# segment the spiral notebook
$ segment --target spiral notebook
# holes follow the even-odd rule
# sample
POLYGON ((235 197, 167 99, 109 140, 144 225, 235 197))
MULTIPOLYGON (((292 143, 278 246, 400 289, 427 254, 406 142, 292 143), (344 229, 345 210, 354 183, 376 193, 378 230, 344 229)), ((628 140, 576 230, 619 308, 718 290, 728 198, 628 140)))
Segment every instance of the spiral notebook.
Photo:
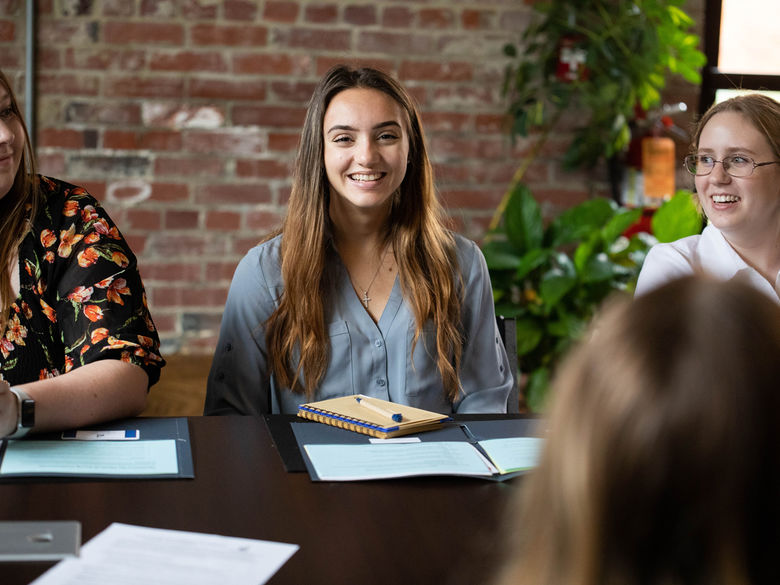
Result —
POLYGON ((443 422, 450 419, 448 415, 438 413, 361 395, 350 395, 299 405, 297 416, 380 438, 388 438, 441 428, 443 422))

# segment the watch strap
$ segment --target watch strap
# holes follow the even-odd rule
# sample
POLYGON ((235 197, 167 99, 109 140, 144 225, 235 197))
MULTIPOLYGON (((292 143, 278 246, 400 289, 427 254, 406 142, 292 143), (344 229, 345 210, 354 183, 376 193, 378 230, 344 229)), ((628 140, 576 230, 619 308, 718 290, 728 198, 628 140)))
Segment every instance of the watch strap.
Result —
POLYGON ((34 426, 35 422, 35 401, 22 389, 12 386, 9 390, 17 397, 17 421, 16 430, 11 434, 5 437, 15 439, 24 437, 34 426))

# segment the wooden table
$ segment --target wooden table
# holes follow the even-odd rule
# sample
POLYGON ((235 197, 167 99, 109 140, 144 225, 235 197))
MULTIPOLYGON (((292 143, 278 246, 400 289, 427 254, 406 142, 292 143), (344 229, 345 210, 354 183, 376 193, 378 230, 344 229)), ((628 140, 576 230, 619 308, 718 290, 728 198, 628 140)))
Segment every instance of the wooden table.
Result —
MULTIPOLYGON (((256 417, 191 417, 189 421, 196 478, 192 480, 17 480, 0 484, 0 520, 80 520, 84 543, 114 522, 293 543, 301 547, 268 583, 278 585, 355 584, 409 584, 426 583, 468 585, 487 583, 500 553, 501 535, 499 528, 507 501, 522 480, 516 479, 501 483, 469 478, 423 478, 347 483, 312 482, 306 473, 287 473, 264 420, 256 417)), ((51 563, 0 563, 2 585, 25 585, 50 567, 51 563)))

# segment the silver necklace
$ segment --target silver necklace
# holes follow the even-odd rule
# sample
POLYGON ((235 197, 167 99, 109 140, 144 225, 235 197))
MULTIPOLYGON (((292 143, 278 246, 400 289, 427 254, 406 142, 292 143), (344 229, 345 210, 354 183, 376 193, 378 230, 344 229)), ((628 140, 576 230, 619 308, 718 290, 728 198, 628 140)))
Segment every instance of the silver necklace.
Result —
POLYGON ((368 309, 369 303, 372 299, 368 296, 368 292, 375 281, 380 271, 384 264, 387 254, 389 250, 389 245, 386 245, 385 250, 381 258, 381 260, 374 275, 369 284, 363 291, 361 301, 366 309, 368 309))

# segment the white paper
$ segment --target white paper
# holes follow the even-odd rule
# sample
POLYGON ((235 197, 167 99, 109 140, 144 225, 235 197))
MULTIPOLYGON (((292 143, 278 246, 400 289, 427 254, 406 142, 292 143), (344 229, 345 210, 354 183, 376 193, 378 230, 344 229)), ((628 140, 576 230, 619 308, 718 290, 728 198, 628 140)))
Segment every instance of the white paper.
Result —
POLYGON ((91 475, 95 474, 128 476, 135 475, 165 475, 178 473, 175 439, 144 441, 104 441, 10 441, 0 466, 0 474, 46 474, 91 475))
POLYGON ((541 451, 543 440, 535 437, 512 437, 507 438, 484 440, 479 442, 480 445, 490 457, 502 473, 508 473, 530 469, 536 466, 541 451))
POLYGON ((82 547, 80 558, 64 560, 35 580, 31 585, 207 585, 221 584, 240 585, 260 585, 267 582, 298 549, 297 545, 208 534, 151 528, 114 523, 82 547))
POLYGON ((304 446, 320 480, 343 481, 431 475, 489 476, 493 474, 479 453, 471 444, 463 442, 422 442, 416 443, 362 444, 309 444, 304 446))

